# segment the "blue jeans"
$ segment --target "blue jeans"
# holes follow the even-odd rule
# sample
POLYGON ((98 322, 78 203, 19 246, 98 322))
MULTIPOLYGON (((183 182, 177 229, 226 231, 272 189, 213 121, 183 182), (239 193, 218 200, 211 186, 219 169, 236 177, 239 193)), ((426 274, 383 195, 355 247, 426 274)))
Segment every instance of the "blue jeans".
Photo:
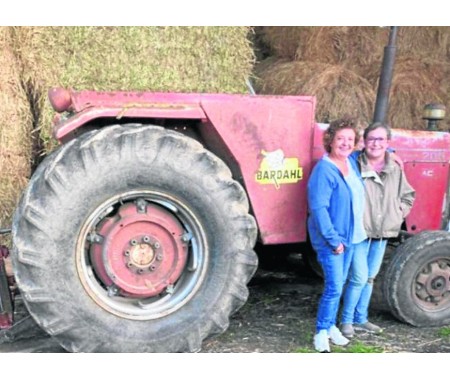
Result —
POLYGON ((333 253, 331 249, 327 249, 319 250, 317 253, 318 260, 322 267, 324 276, 324 290, 319 303, 316 325, 317 332, 321 330, 329 330, 329 328, 336 324, 336 322, 339 306, 344 284, 347 278, 353 254, 353 246, 344 249, 344 253, 337 255, 333 253))
POLYGON ((341 321, 344 324, 360 324, 368 322, 368 311, 373 288, 373 282, 380 269, 382 263, 387 241, 386 239, 368 239, 356 245, 350 269, 350 274, 348 283, 344 295, 344 302, 341 321))

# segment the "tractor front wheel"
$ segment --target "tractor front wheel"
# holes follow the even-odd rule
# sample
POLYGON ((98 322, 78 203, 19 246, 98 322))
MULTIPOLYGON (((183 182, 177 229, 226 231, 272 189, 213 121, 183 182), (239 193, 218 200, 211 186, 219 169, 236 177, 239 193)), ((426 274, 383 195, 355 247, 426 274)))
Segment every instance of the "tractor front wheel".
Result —
POLYGON ((118 125, 85 134, 63 146, 47 158, 33 176, 14 216, 13 229, 13 256, 16 279, 27 307, 37 323, 70 352, 191 352, 200 350, 202 342, 208 336, 222 332, 228 327, 230 315, 246 302, 248 295, 247 283, 256 270, 257 258, 253 248, 256 238, 256 223, 248 213, 249 203, 243 188, 234 180, 224 163, 191 138, 156 126, 118 125))

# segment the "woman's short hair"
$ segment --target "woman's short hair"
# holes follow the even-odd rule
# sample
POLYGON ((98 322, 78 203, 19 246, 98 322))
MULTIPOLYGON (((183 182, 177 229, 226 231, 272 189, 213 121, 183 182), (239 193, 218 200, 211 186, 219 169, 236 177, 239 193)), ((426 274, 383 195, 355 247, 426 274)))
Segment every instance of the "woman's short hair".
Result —
POLYGON ((342 118, 338 119, 331 122, 329 126, 325 131, 323 135, 323 146, 327 153, 331 153, 331 145, 337 132, 342 129, 350 129, 354 130, 355 134, 355 147, 358 143, 360 138, 360 130, 355 119, 349 116, 345 116, 342 118))
POLYGON ((379 122, 375 122, 371 124, 366 128, 365 129, 363 134, 363 138, 366 139, 369 133, 374 130, 380 128, 384 128, 386 131, 387 135, 387 139, 390 140, 392 136, 392 134, 390 126, 386 124, 379 122))

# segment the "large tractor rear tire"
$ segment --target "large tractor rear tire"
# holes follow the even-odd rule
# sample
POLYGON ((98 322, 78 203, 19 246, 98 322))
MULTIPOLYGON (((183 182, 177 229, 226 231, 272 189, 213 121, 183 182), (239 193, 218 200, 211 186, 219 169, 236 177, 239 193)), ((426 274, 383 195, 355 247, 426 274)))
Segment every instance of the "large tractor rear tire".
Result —
POLYGON ((399 319, 414 326, 422 327, 446 325, 450 323, 450 233, 443 231, 426 231, 410 238, 396 249, 384 275, 384 290, 391 312, 399 319))
POLYGON ((20 202, 13 221, 13 257, 16 279, 28 310, 40 326, 57 340, 66 350, 76 352, 199 352, 204 338, 227 330, 230 315, 246 302, 248 295, 247 284, 257 268, 257 257, 253 249, 257 232, 254 218, 249 215, 249 204, 244 190, 232 177, 225 164, 195 141, 178 133, 155 126, 117 125, 88 133, 64 145, 48 157, 34 174, 20 202))

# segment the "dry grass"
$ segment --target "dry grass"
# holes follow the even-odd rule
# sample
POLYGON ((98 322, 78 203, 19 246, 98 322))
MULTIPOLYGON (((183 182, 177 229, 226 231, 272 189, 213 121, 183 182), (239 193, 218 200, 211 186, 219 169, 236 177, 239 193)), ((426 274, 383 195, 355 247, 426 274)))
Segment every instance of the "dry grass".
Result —
MULTIPOLYGON (((333 64, 341 64, 356 71, 364 77, 364 70, 375 62, 381 63, 384 49, 388 42, 389 27, 324 26, 306 27, 297 27, 273 26, 261 28, 262 38, 269 47, 273 56, 293 60, 310 61, 333 64)), ((445 26, 403 26, 398 29, 397 39, 398 55, 410 55, 420 58, 430 58, 445 61, 450 57, 450 26, 445 26)))
POLYGON ((260 28, 261 37, 264 43, 268 45, 271 55, 279 58, 283 58, 291 60, 295 59, 296 53, 299 46, 309 33, 310 27, 288 26, 265 26, 260 28))
POLYGON ((260 72, 257 90, 263 94, 290 95, 315 95, 317 99, 316 112, 316 121, 321 122, 327 122, 346 114, 352 115, 364 126, 372 119, 375 97, 375 93, 369 82, 341 65, 332 65, 321 63, 297 61, 289 62, 282 60, 261 71, 260 72))
MULTIPOLYGON (((392 80, 390 98, 389 121, 394 128, 415 129, 425 129, 426 125, 424 120, 422 120, 422 112, 425 105, 429 103, 441 103, 447 106, 447 118, 439 124, 439 130, 450 130, 450 115, 448 114, 450 109, 450 65, 443 61, 439 61, 428 59, 419 59, 415 57, 399 57, 396 63, 392 80)), ((376 88, 378 80, 379 68, 373 67, 367 74, 370 82, 376 88)))
POLYGON ((443 62, 450 58, 450 26, 407 26, 399 28, 397 40, 398 40, 398 50, 400 56, 413 56, 416 58, 422 58, 438 60, 443 62))
POLYGON ((439 125, 439 129, 443 131, 450 131, 450 76, 450 66, 448 63, 427 61, 420 61, 413 59, 406 59, 398 62, 394 75, 392 85, 389 117, 390 123, 398 128, 413 129, 422 129, 426 128, 425 122, 422 118, 423 108, 427 103, 441 103, 445 105, 447 110, 447 116, 439 125))
POLYGON ((50 140, 50 126, 53 113, 46 99, 48 88, 54 86, 72 87, 76 89, 169 91, 180 92, 215 92, 238 93, 248 92, 245 81, 251 74, 254 58, 252 47, 247 37, 250 27, 13 27, 14 49, 22 65, 22 73, 24 81, 29 84, 40 110, 41 117, 38 123, 41 130, 41 137, 46 143, 46 152, 54 147, 50 140))
POLYGON ((341 27, 311 27, 307 41, 300 45, 296 53, 296 60, 321 62, 325 63, 342 65, 349 69, 355 70, 359 75, 363 75, 366 67, 370 66, 374 62, 381 63, 385 42, 387 41, 388 29, 377 27, 354 27, 345 26, 341 27))
MULTIPOLYGON (((388 42, 389 28, 371 27, 266 27, 262 29, 266 43, 273 44, 273 51, 275 55, 258 64, 256 73, 259 77, 258 86, 264 93, 299 94, 317 95, 317 112, 318 122, 334 114, 337 107, 352 108, 354 112, 370 119, 373 113, 374 97, 377 88, 384 49, 388 42), (288 61, 297 60, 301 63, 289 65, 288 61), (332 65, 335 69, 327 68, 324 64, 332 65), (283 57, 285 61, 280 61, 277 57, 283 57), (294 47, 296 52, 292 54, 294 47)), ((390 110, 388 118, 393 127, 409 129, 425 129, 425 122, 421 119, 423 107, 428 103, 437 102, 446 105, 448 117, 438 126, 442 130, 450 130, 450 86, 448 58, 450 54, 450 27, 400 27, 397 36, 397 56, 390 98, 390 110)))
POLYGON ((384 47, 387 41, 387 37, 389 32, 388 28, 372 27, 352 27, 348 26, 336 27, 275 27, 262 27, 263 41, 268 44, 274 56, 291 60, 307 61, 331 64, 338 64, 354 69, 361 75, 366 67, 370 65, 375 61, 381 62, 384 47))
POLYGON ((0 227, 10 226, 12 214, 21 192, 27 183, 30 173, 31 151, 31 143, 32 117, 26 95, 22 88, 17 62, 9 44, 10 40, 9 29, 5 27, 0 27, 0 82, 0 102, 1 106, 0 119, 0 227))
POLYGON ((128 90, 243 93, 248 91, 245 80, 251 76, 254 62, 253 46, 247 37, 251 27, 0 27, 0 98, 2 106, 0 132, 0 226, 8 225, 20 193, 27 182, 31 171, 31 163, 39 159, 34 156, 40 148, 40 154, 45 155, 55 147, 56 143, 51 137, 51 123, 54 113, 47 100, 47 90, 53 86, 70 87, 79 90, 85 89, 104 90, 128 90), (32 141, 30 137, 32 130, 38 137, 32 141))

